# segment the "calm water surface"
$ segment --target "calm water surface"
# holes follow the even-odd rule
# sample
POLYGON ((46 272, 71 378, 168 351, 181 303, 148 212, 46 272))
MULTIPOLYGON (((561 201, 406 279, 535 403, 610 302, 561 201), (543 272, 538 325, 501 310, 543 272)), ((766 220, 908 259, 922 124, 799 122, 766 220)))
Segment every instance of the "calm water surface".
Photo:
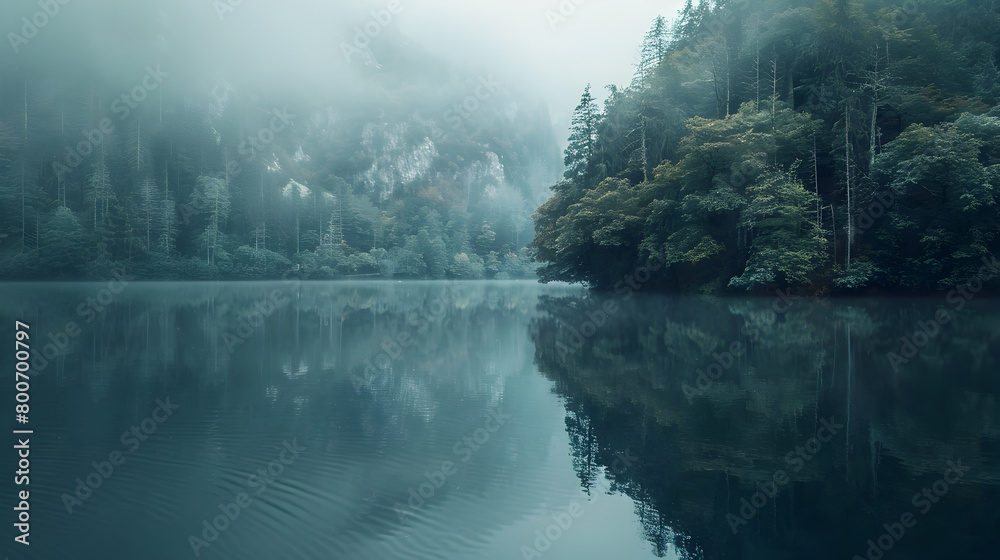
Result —
MULTIPOLYGON (((4 553, 12 559, 439 559, 854 558, 996 558, 1000 545, 1000 304, 976 299, 960 310, 942 299, 834 300, 589 295, 579 288, 518 282, 438 283, 276 283, 131 284, 110 302, 102 284, 2 284, 0 336, 12 341, 14 319, 30 323, 36 361, 31 390, 31 547, 12 544, 13 485, 3 485, 8 532, 4 553), (933 321, 939 308, 951 314, 943 326, 933 321)), ((0 358, 11 369, 13 350, 0 358)))

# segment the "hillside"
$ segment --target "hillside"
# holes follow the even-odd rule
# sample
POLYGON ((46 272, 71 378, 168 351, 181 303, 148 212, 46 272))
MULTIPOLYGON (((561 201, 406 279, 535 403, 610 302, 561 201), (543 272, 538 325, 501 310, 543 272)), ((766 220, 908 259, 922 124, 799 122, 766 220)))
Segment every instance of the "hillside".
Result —
POLYGON ((927 0, 893 8, 877 1, 721 0, 687 4, 672 24, 660 17, 644 38, 634 80, 627 88, 610 87, 610 98, 599 108, 589 87, 578 106, 565 162, 569 171, 535 216, 537 234, 533 243, 544 280, 576 281, 605 289, 632 289, 627 282, 668 291, 759 292, 788 287, 822 293, 870 289, 916 291, 937 290, 969 282, 977 290, 995 274, 987 264, 1000 249, 1000 107, 1000 76, 996 64, 1000 15, 995 2, 927 0))
POLYGON ((94 56, 95 31, 84 37, 47 37, 18 48, 23 51, 5 61, 0 99, 0 279, 60 279, 105 278, 116 268, 142 279, 278 279, 293 269, 311 280, 357 276, 393 278, 488 278, 535 277, 525 246, 532 238, 531 214, 544 197, 540 191, 562 172, 548 109, 534 98, 484 74, 452 68, 431 56, 394 29, 388 29, 369 47, 330 51, 341 73, 320 85, 258 87, 263 78, 229 62, 199 67, 174 61, 185 60, 185 22, 153 17, 135 6, 136 22, 124 37, 129 52, 94 56))

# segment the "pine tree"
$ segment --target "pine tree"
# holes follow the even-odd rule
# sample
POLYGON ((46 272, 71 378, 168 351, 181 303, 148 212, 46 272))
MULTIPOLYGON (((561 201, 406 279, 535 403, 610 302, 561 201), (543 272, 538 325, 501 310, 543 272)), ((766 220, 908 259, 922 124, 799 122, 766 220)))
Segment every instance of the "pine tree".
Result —
POLYGON ((567 168, 566 174, 567 178, 581 177, 585 172, 594 155, 597 136, 597 129, 600 116, 599 110, 596 102, 590 91, 592 87, 588 84, 574 113, 571 123, 571 134, 569 138, 569 145, 566 150, 564 162, 567 168))
POLYGON ((93 204, 93 227, 95 231, 98 229, 98 224, 103 221, 103 216, 107 214, 107 209, 109 202, 113 196, 111 181, 111 176, 105 164, 103 149, 101 158, 96 160, 93 172, 88 181, 89 192, 87 197, 93 204))
POLYGON ((142 226, 145 233, 145 247, 148 253, 152 251, 153 224, 159 214, 159 203, 160 201, 154 181, 150 178, 146 178, 139 184, 139 190, 142 226))
POLYGON ((146 170, 150 162, 150 152, 142 125, 141 120, 137 117, 134 129, 130 130, 127 147, 127 155, 129 159, 129 167, 134 177, 141 176, 146 170))
POLYGON ((175 203, 167 194, 160 204, 159 222, 157 225, 160 235, 158 241, 158 247, 165 255, 169 256, 173 253, 175 246, 175 242, 178 231, 177 226, 175 203))
POLYGON ((77 272, 77 266, 84 264, 84 240, 83 229, 73 212, 64 206, 60 206, 56 209, 48 220, 44 232, 45 241, 40 251, 40 260, 42 265, 59 276, 74 276, 77 272))
POLYGON ((228 217, 230 208, 230 198, 229 187, 226 181, 221 178, 206 176, 199 176, 196 188, 192 194, 191 205, 196 208, 200 208, 209 218, 202 238, 206 257, 206 263, 210 265, 215 264, 215 258, 218 251, 220 229, 228 217))
POLYGON ((640 50, 640 58, 633 84, 641 88, 646 87, 652 74, 667 54, 669 46, 669 32, 666 21, 662 16, 657 16, 653 22, 651 27, 644 37, 640 50))

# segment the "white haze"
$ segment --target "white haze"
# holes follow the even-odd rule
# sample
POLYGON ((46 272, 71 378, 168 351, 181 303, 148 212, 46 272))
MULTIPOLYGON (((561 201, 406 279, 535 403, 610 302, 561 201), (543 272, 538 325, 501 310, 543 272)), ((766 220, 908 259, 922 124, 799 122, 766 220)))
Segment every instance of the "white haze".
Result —
MULTIPOLYGON (((37 69, 53 67, 97 66, 105 88, 129 87, 144 75, 147 64, 160 63, 172 75, 171 88, 223 77, 235 85, 278 96, 285 94, 319 98, 354 87, 361 74, 345 62, 342 45, 353 41, 355 30, 373 21, 372 12, 385 10, 391 0, 147 0, 77 0, 68 4, 16 55, 7 43, 0 48, 0 62, 37 69)), ((683 0, 398 0, 402 7, 375 42, 398 33, 411 44, 446 62, 454 70, 489 76, 518 92, 548 102, 557 138, 565 142, 570 115, 587 83, 601 100, 608 84, 625 85, 630 81, 642 37, 657 14, 673 19, 683 0), (553 27, 549 14, 570 13, 553 27)), ((36 1, 5 1, 0 7, 0 29, 5 37, 21 29, 21 18, 40 11, 36 1)))
POLYGON ((605 86, 612 84, 623 86, 631 81, 642 38, 658 14, 672 20, 683 5, 683 0, 538 0, 424 0, 410 3, 400 17, 400 26, 404 33, 415 38, 430 51, 457 64, 496 74, 495 78, 516 84, 519 89, 538 92, 549 104, 559 139, 568 135, 569 120, 584 88, 589 82, 599 101, 605 97, 605 86), (570 12, 568 6, 573 6, 573 12, 562 21, 562 13, 570 12), (550 14, 560 16, 551 21, 550 14))

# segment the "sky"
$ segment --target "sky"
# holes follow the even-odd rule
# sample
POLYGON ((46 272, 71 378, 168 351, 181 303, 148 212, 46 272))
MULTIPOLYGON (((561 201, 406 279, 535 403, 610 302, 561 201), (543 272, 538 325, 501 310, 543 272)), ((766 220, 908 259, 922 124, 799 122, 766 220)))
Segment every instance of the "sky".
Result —
POLYGON ((101 67, 104 83, 113 90, 133 84, 146 73, 148 64, 161 63, 176 84, 198 76, 222 74, 255 90, 329 91, 358 76, 347 69, 341 49, 365 27, 397 33, 456 69, 501 83, 523 95, 547 101, 559 140, 568 136, 569 119, 587 83, 600 101, 608 84, 627 85, 631 80, 642 37, 658 14, 673 19, 684 0, 238 0, 93 0, 60 4, 57 15, 41 18, 37 1, 6 0, 0 4, 0 32, 6 37, 22 31, 22 17, 46 22, 28 42, 0 46, 0 62, 72 69, 84 61, 101 67), (391 4, 397 12, 384 20, 391 4))
POLYGON ((658 14, 672 20, 683 5, 682 0, 420 0, 408 3, 399 17, 400 29, 429 50, 457 64, 495 73, 494 79, 511 81, 524 91, 536 91, 548 102, 555 124, 565 130, 585 86, 591 82, 593 93, 603 100, 606 84, 626 85, 631 81, 642 38, 658 14))

